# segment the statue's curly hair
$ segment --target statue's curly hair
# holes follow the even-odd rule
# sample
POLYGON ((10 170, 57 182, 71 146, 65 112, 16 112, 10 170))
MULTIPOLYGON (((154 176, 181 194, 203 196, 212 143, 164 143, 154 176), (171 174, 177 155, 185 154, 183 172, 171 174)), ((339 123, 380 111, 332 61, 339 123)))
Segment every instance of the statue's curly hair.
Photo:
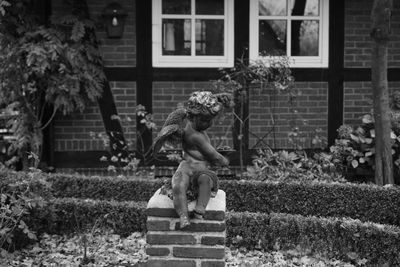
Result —
POLYGON ((192 94, 187 103, 187 111, 189 116, 203 115, 204 116, 215 116, 221 112, 224 108, 228 108, 233 107, 233 98, 231 94, 227 93, 213 94, 208 91, 197 91, 192 94))

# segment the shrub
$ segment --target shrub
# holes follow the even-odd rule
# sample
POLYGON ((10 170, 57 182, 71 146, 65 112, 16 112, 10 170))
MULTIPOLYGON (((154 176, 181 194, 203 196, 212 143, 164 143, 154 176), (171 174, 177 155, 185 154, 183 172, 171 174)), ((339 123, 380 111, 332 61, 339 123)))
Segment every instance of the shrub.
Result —
POLYGON ((28 242, 29 240, 36 239, 36 233, 31 229, 31 225, 25 219, 30 213, 32 209, 43 206, 44 202, 43 196, 47 196, 50 190, 48 184, 41 175, 37 175, 33 173, 4 172, 0 168, 0 250, 3 248, 9 250, 13 250, 28 242))
MULTIPOLYGON (((358 126, 354 127, 347 125, 342 125, 338 130, 338 139, 335 140, 335 145, 331 146, 330 149, 331 154, 337 163, 351 169, 361 168, 370 170, 372 174, 375 167, 375 136, 374 119, 371 114, 365 114, 362 118, 362 123, 358 126)), ((397 117, 394 121, 393 114, 391 119, 392 125, 392 130, 390 135, 392 147, 392 154, 394 163, 393 168, 395 176, 395 180, 399 180, 400 170, 400 136, 399 138, 400 131, 397 117)))
POLYGON ((45 206, 36 208, 27 219, 36 231, 40 233, 46 232, 50 234, 57 233, 65 233, 80 232, 86 229, 94 227, 112 229, 118 234, 126 236, 133 232, 141 232, 145 231, 145 224, 146 218, 145 211, 146 203, 142 202, 123 202, 68 198, 59 198, 47 203, 45 206))
POLYGON ((299 248, 326 256, 330 258, 355 259, 363 259, 367 260, 368 264, 376 264, 379 266, 398 266, 400 262, 400 228, 396 227, 369 223, 363 223, 357 220, 342 218, 329 218, 305 217, 300 215, 278 214, 245 213, 227 213, 227 245, 242 246, 251 249, 297 249, 299 248))
MULTIPOLYGON (((308 182, 309 183, 292 182, 235 181, 220 180, 220 188, 226 192, 227 198, 227 209, 233 211, 266 212, 273 212, 320 216, 349 217, 366 221, 396 225, 400 225, 400 189, 393 187, 384 187, 362 184, 340 183, 308 182)), ((47 178, 51 181, 54 195, 58 197, 90 198, 97 199, 123 201, 148 201, 157 189, 164 185, 162 180, 131 180, 124 178, 90 177, 77 177, 69 175, 52 175, 47 178)))
POLYGON ((122 201, 145 201, 149 200, 156 190, 162 186, 164 182, 160 179, 154 180, 144 180, 113 177, 99 177, 77 176, 60 174, 57 174, 49 176, 48 181, 52 183, 53 194, 57 197, 64 197, 85 198, 122 201))
POLYGON ((274 212, 294 214, 321 216, 346 217, 368 221, 387 224, 400 225, 400 189, 391 187, 384 187, 346 183, 325 183, 317 182, 311 183, 289 182, 223 181, 220 186, 226 193, 228 210, 256 212, 274 212))
POLYGON ((344 182, 345 180, 341 174, 343 170, 337 165, 338 161, 334 159, 332 155, 323 152, 315 153, 312 158, 308 156, 305 151, 301 150, 289 151, 283 150, 275 152, 268 148, 264 149, 259 149, 257 154, 253 160, 253 166, 249 166, 247 169, 247 174, 249 178, 253 180, 270 181, 287 181, 291 180, 298 181, 326 181, 330 182, 335 181, 340 182, 344 182))

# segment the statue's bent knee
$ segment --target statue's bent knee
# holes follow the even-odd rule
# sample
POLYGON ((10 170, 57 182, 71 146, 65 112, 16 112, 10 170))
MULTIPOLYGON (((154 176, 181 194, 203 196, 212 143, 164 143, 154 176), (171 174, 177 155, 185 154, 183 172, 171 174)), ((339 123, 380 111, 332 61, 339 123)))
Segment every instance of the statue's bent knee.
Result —
POLYGON ((198 182, 199 186, 204 185, 202 186, 206 185, 210 185, 208 186, 212 187, 212 180, 210 176, 206 174, 201 174, 198 179, 198 182))

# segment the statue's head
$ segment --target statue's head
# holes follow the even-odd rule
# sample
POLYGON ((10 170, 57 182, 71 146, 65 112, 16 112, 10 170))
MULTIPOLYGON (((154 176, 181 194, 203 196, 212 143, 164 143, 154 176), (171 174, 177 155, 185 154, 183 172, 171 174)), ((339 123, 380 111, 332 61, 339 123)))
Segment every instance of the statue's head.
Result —
POLYGON ((194 125, 197 130, 204 130, 208 128, 212 125, 214 117, 222 110, 222 104, 219 102, 217 97, 208 91, 195 91, 190 97, 187 103, 187 114, 189 119, 194 125))
POLYGON ((187 103, 187 113, 188 119, 194 123, 196 128, 204 130, 211 126, 214 118, 221 113, 224 108, 229 108, 233 107, 233 96, 229 93, 225 93, 213 94, 208 91, 195 91, 190 97, 187 103))
POLYGON ((197 91, 193 93, 192 94, 187 103, 187 111, 189 115, 194 115, 211 116, 216 116, 222 109, 222 104, 219 102, 217 97, 210 92, 208 91, 197 91))

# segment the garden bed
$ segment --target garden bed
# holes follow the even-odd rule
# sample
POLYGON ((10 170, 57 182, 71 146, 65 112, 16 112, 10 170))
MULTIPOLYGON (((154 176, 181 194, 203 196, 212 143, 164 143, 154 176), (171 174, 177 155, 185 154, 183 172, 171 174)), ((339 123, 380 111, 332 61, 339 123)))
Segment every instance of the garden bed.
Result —
MULTIPOLYGON (((145 252, 146 246, 145 235, 138 232, 133 233, 126 237, 122 237, 110 232, 105 232, 96 231, 92 232, 82 233, 71 235, 51 235, 45 234, 41 236, 40 241, 22 250, 12 253, 4 253, 0 259, 0 266, 82 266, 82 263, 86 263, 86 266, 123 266, 146 267, 147 256, 145 252), (84 256, 85 246, 87 250, 86 258, 84 256)), ((350 259, 346 262, 334 259, 329 259, 316 255, 312 255, 311 251, 291 250, 278 250, 270 251, 238 249, 233 247, 225 249, 226 267, 243 266, 280 266, 291 267, 304 265, 309 266, 345 266, 349 267, 354 266, 351 262, 365 262, 361 259, 350 259)))
MULTIPOLYGON (((235 212, 228 212, 226 220, 227 228, 227 246, 243 247, 250 250, 259 249, 273 249, 277 247, 287 250, 294 249, 302 249, 311 251, 330 258, 347 259, 351 254, 360 259, 366 259, 369 263, 380 264, 389 263, 389 267, 400 265, 400 227, 363 222, 346 218, 323 218, 312 216, 305 216, 275 213, 267 214, 263 213, 235 212)), ((107 229, 111 229, 114 233, 126 236, 133 232, 146 232, 146 226, 145 203, 86 200, 68 198, 70 199, 58 199, 37 210, 30 215, 29 225, 33 225, 33 229, 53 234, 59 234, 97 227, 107 229)))

